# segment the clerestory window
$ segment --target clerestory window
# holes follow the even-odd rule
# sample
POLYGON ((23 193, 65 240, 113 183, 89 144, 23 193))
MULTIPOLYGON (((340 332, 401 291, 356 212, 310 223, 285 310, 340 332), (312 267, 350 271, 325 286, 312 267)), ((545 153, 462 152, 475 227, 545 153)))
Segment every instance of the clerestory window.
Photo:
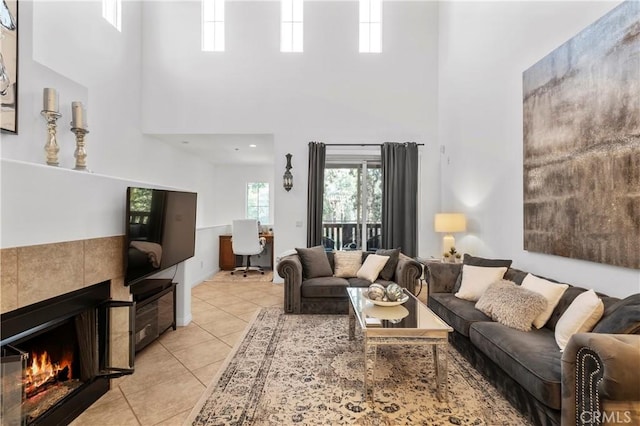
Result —
POLYGON ((202 51, 215 52, 221 52, 225 51, 225 0, 202 0, 202 40, 201 47, 202 51))

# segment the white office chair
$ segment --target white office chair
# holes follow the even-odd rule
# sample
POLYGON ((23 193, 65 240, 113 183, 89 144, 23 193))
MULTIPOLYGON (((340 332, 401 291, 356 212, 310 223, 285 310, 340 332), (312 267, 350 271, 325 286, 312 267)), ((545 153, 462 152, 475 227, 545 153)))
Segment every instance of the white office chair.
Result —
POLYGON ((266 240, 259 236, 258 220, 250 219, 233 220, 232 227, 232 250, 235 255, 239 255, 246 256, 246 266, 237 267, 231 272, 232 276, 236 271, 243 271, 243 276, 246 277, 248 271, 257 271, 264 275, 263 268, 256 266, 251 266, 250 261, 250 256, 259 254, 263 252, 266 240))

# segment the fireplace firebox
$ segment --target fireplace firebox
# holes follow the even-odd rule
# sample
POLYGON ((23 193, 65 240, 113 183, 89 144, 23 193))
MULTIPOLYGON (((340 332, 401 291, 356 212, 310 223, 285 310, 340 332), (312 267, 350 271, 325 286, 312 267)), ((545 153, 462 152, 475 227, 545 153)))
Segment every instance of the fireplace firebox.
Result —
POLYGON ((43 425, 68 423, 109 390, 109 379, 132 373, 134 358, 134 302, 110 300, 110 281, 98 284, 3 314, 0 319, 2 323, 0 347, 1 355, 0 373, 2 384, 0 403, 0 425, 43 425), (124 315, 129 323, 128 364, 118 368, 111 365, 110 346, 112 336, 111 325, 118 317, 124 315))

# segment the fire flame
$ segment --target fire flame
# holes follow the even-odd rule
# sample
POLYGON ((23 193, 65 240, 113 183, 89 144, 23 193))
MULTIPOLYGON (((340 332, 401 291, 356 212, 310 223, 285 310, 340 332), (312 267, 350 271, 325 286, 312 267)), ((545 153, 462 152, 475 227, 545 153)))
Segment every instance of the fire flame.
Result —
POLYGON ((36 352, 31 353, 32 363, 25 370, 25 386, 27 393, 30 393, 49 381, 54 381, 58 380, 58 374, 66 368, 68 369, 65 380, 72 379, 72 356, 68 354, 62 357, 59 362, 52 361, 47 351, 43 351, 40 355, 36 352))

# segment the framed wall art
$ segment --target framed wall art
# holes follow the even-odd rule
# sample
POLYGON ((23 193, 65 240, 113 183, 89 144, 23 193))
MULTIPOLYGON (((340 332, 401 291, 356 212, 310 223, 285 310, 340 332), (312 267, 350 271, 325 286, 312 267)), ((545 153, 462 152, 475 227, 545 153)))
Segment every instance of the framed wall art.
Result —
POLYGON ((562 256, 636 269, 640 269, 640 39, 640 1, 627 0, 528 69, 523 73, 524 199, 524 250, 562 256))
POLYGON ((18 133, 17 122, 18 86, 18 0, 0 0, 0 69, 1 129, 3 132, 18 133))

